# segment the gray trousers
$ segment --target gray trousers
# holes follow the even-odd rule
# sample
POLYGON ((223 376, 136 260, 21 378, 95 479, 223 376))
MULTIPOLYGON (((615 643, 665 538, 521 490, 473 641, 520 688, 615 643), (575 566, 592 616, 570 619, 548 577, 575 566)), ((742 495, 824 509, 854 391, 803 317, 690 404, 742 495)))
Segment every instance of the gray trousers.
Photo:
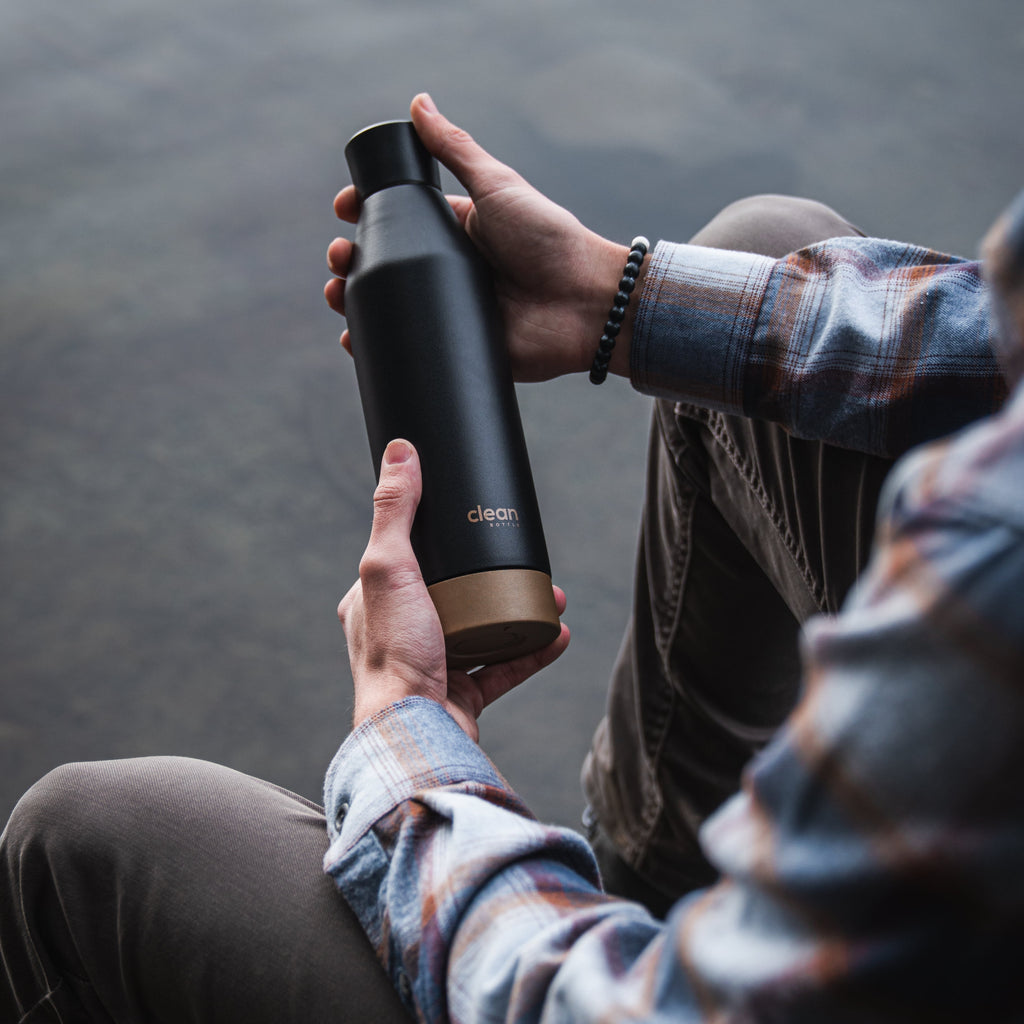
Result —
MULTIPOLYGON (((743 767, 776 731, 796 703, 800 682, 798 635, 803 622, 817 613, 835 613, 868 558, 879 491, 892 461, 792 437, 774 425, 658 399, 655 404, 647 464, 647 489, 636 567, 633 611, 612 676, 606 715, 600 723, 583 770, 590 833, 607 889, 641 901, 661 916, 681 896, 716 877, 699 848, 698 831, 705 819, 738 788, 743 767)), ((821 203, 764 195, 732 204, 695 236, 694 243, 778 257, 825 238, 863 233, 821 203)))
POLYGON ((320 866, 328 842, 323 809, 285 790, 218 765, 182 758, 146 758, 66 765, 45 776, 18 803, 0 843, 0 1022, 138 1024, 262 1024, 410 1021, 355 917, 320 866))
MULTIPOLYGON (((24 795, 0 839, 0 1022, 245 1023, 408 1020, 350 910, 320 868, 327 841, 323 809, 278 787, 205 762, 173 757, 68 765, 49 774, 24 795)), ((659 913, 677 895, 711 877, 694 839, 701 820, 736 788, 743 764, 769 737, 795 701, 799 676, 795 642, 800 621, 819 611, 834 611, 866 558, 884 461, 791 439, 774 427, 659 401, 655 411, 634 612, 614 674, 608 708, 584 772, 584 786, 596 816, 594 838, 609 889, 645 900, 659 913)), ((761 197, 729 206, 694 241, 779 255, 809 242, 856 230, 825 207, 801 200, 761 197)))

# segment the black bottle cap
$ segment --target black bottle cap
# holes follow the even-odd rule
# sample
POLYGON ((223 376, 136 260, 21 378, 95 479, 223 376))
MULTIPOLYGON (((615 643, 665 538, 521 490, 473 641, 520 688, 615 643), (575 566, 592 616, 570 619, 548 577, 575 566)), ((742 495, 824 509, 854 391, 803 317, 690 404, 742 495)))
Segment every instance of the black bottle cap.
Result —
POLYGON ((441 190, 440 175, 437 163, 423 145, 410 121, 391 121, 373 125, 363 129, 351 138, 345 148, 345 155, 353 182, 361 199, 390 186, 408 183, 425 184, 441 190))

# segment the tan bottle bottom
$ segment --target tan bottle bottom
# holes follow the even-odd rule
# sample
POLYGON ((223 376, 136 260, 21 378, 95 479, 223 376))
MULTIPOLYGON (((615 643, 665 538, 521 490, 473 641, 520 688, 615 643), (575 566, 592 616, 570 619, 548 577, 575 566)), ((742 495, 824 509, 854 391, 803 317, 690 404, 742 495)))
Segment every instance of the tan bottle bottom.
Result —
POLYGON ((437 610, 445 637, 448 666, 456 668, 467 668, 510 660, 547 646, 559 635, 560 626, 549 574, 534 570, 506 569, 483 572, 454 578, 430 586, 428 590, 437 610))

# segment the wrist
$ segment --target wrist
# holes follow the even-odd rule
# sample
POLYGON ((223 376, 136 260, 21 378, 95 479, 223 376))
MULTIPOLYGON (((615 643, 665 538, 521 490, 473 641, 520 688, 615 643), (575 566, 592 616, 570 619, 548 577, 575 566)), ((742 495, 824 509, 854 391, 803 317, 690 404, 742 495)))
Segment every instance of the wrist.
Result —
MULTIPOLYGON (((590 245, 584 255, 586 274, 581 274, 582 286, 578 294, 579 308, 578 314, 579 320, 576 358, 574 368, 575 372, 588 372, 592 364, 604 322, 607 318, 610 300, 628 251, 625 247, 594 234, 590 245)), ((614 365, 620 361, 616 357, 611 368, 615 372, 614 365)), ((628 338, 624 347, 628 351, 628 338)))

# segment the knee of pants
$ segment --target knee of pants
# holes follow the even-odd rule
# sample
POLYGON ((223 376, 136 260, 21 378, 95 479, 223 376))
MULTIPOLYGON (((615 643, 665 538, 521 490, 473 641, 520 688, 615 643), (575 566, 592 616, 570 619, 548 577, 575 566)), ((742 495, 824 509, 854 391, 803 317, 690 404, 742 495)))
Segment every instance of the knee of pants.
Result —
POLYGON ((94 772, 88 762, 66 764, 50 771, 26 791, 14 808, 3 835, 4 846, 11 851, 24 850, 40 842, 46 845, 50 838, 79 833, 84 804, 93 804, 96 798, 94 772))
POLYGON ((770 227, 789 223, 795 218, 819 217, 826 218, 839 216, 836 212, 822 202, 804 197, 775 193, 759 193, 740 198, 728 204, 717 216, 743 220, 750 224, 770 227))
POLYGON ((33 848, 47 850, 73 842, 76 854, 96 852, 128 833, 133 818, 153 813, 152 801, 147 797, 145 758, 138 761, 106 761, 69 763, 53 769, 27 790, 14 809, 3 836, 4 846, 12 853, 33 848))
POLYGON ((864 234, 860 230, 830 207, 818 201, 794 196, 766 193, 741 198, 725 207, 691 239, 691 243, 710 247, 754 252, 778 259, 796 250, 832 237, 864 234))

